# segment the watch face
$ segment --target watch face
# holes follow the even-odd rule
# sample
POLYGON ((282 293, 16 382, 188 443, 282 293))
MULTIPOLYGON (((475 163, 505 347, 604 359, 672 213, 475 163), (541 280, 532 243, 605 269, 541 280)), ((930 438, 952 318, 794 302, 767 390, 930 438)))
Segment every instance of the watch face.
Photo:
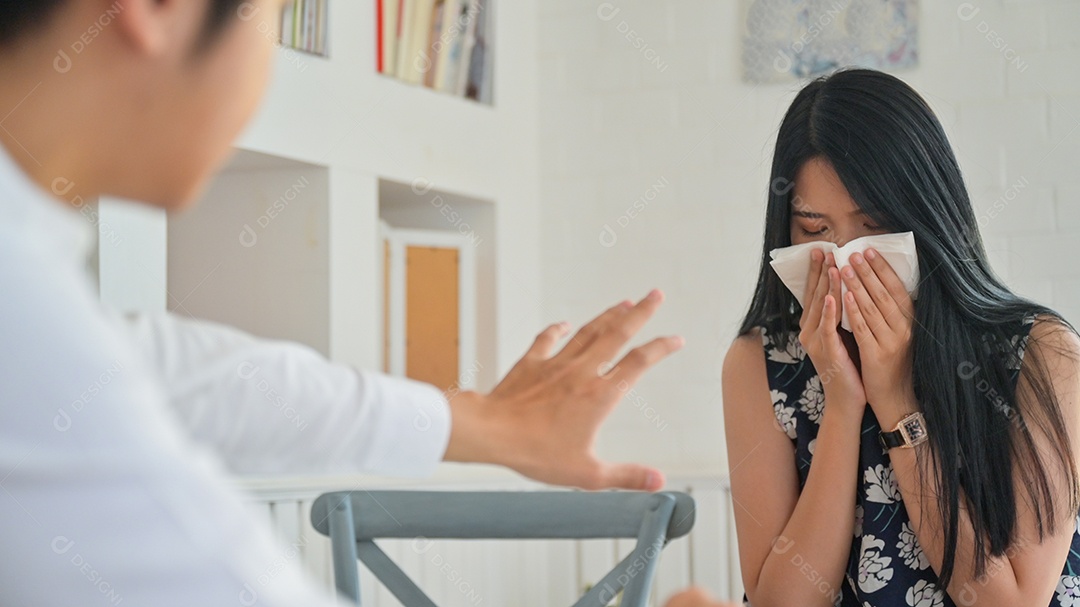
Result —
POLYGON ((906 438, 908 444, 914 444, 926 438, 926 433, 921 419, 917 418, 905 420, 902 425, 901 429, 906 438))

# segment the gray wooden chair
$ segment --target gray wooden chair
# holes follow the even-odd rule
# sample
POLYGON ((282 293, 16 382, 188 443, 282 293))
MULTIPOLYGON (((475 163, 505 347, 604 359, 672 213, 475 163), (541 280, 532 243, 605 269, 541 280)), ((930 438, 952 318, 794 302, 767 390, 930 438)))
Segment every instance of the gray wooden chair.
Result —
POLYGON ((314 528, 331 539, 336 587, 341 594, 360 604, 358 559, 407 607, 438 607, 373 541, 380 538, 473 539, 568 539, 637 538, 636 548, 580 598, 573 607, 605 607, 623 590, 622 607, 645 607, 661 551, 669 540, 686 535, 694 525, 695 503, 688 494, 677 492, 580 492, 572 491, 526 492, 369 491, 361 490, 322 494, 313 505, 311 518, 314 528))

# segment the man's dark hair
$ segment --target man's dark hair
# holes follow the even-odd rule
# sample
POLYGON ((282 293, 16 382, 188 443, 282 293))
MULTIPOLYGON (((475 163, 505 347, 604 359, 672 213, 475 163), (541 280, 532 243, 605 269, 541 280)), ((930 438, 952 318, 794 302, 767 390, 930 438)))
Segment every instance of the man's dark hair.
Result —
MULTIPOLYGON (((58 10, 67 4, 69 0, 0 0, 0 48, 9 47, 19 39, 45 26, 58 10)), ((210 0, 206 24, 197 44, 199 51, 208 47, 229 21, 230 15, 235 15, 238 8, 245 0, 210 0)))

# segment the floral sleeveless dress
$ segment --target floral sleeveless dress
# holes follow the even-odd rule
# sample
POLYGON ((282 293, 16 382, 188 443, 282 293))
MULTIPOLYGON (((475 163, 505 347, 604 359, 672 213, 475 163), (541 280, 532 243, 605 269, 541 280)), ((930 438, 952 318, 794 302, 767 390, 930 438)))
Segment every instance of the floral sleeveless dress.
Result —
MULTIPOLYGON (((845 581, 840 589, 821 588, 834 598, 837 607, 956 607, 951 598, 936 585, 937 579, 912 529, 888 456, 878 442, 879 424, 868 405, 863 420, 853 542, 845 581)), ((820 378, 794 333, 786 344, 779 344, 761 327, 768 379, 775 417, 796 447, 795 460, 801 487, 805 486, 811 464, 824 403, 824 394, 820 378)), ((1071 549, 1050 607, 1080 607, 1080 519, 1079 515, 1071 549)), ((1026 341, 1034 316, 1029 316, 1014 339, 1026 341)), ((1019 359, 1010 364, 1014 390, 1020 369, 1019 359)), ((972 592, 979 592, 979 583, 971 582, 972 592)))

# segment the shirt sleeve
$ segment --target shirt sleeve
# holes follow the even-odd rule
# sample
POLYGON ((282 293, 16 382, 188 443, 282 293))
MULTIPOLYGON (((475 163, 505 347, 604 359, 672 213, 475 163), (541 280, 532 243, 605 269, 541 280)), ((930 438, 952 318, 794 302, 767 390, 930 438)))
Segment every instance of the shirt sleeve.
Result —
POLYGON ((432 473, 444 454, 449 440, 451 418, 443 392, 427 384, 334 364, 309 347, 289 342, 260 339, 227 326, 164 314, 123 316, 122 325, 166 390, 169 404, 195 440, 214 449, 234 474, 367 473, 394 476, 424 476, 432 473))

